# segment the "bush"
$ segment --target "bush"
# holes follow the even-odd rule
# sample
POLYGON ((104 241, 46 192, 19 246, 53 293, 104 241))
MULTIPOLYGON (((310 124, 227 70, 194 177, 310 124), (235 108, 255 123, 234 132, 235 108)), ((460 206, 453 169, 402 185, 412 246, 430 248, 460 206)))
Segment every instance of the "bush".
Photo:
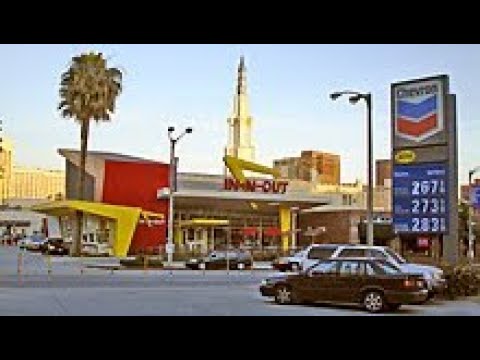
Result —
POLYGON ((447 284, 445 292, 445 296, 450 299, 454 299, 461 296, 474 296, 480 294, 480 268, 469 264, 467 265, 459 265, 453 268, 446 268, 444 273, 447 284))

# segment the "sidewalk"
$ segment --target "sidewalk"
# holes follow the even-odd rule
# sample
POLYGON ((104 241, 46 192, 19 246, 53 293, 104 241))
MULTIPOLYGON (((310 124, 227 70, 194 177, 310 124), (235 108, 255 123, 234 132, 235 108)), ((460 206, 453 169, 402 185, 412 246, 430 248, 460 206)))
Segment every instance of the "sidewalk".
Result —
MULTIPOLYGON (((119 259, 105 258, 107 259, 95 259, 95 261, 90 261, 91 259, 88 261, 84 261, 83 265, 90 268, 95 268, 109 270, 115 269, 122 270, 129 270, 128 268, 121 265, 119 259)), ((161 269, 166 270, 188 270, 185 262, 179 261, 174 261, 171 266, 164 265, 161 269)), ((253 262, 253 270, 273 270, 272 265, 268 262, 253 262)))

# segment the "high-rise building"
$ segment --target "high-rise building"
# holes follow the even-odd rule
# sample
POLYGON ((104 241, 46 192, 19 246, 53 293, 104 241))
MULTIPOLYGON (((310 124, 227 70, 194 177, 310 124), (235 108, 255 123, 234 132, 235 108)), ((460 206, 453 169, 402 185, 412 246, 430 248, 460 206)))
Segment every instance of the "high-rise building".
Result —
POLYGON ((322 184, 331 184, 336 185, 340 184, 340 156, 338 155, 316 151, 302 151, 300 157, 292 157, 274 160, 274 166, 280 173, 283 178, 294 180, 303 180, 309 182, 314 182, 322 184))
POLYGON ((250 115, 247 92, 246 71, 244 57, 242 56, 239 63, 237 78, 237 84, 234 98, 233 111, 232 115, 228 119, 228 143, 226 153, 231 156, 237 157, 241 159, 254 162, 255 158, 255 150, 252 137, 252 129, 253 119, 250 115))
POLYGON ((21 167, 14 165, 14 146, 11 140, 2 136, 0 144, 0 179, 1 185, 0 192, 2 205, 9 199, 52 199, 63 197, 65 193, 65 172, 60 170, 51 170, 35 168, 21 167))
POLYGON ((65 191, 65 172, 58 170, 48 170, 35 168, 19 167, 14 167, 10 178, 9 185, 7 190, 8 198, 15 199, 21 198, 26 199, 39 199, 41 198, 55 200, 53 199, 64 197, 65 191))
POLYGON ((390 159, 379 159, 381 160, 376 160, 376 186, 380 186, 391 187, 392 171, 392 163, 390 159))
POLYGON ((11 140, 2 136, 0 144, 0 175, 1 187, 0 191, 2 204, 4 201, 4 199, 8 197, 9 184, 11 177, 13 165, 13 144, 11 140))

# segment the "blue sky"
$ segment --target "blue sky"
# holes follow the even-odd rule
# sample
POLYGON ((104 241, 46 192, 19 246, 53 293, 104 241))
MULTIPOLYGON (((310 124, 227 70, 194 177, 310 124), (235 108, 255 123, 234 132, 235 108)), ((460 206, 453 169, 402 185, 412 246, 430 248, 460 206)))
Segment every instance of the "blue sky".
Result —
POLYGON ((168 143, 166 129, 169 125, 194 127, 194 132, 179 143, 180 170, 221 173, 223 149, 227 140, 226 119, 231 112, 237 64, 241 53, 246 56, 248 87, 252 114, 254 118, 254 135, 258 162, 269 164, 275 158, 298 155, 301 150, 320 150, 341 154, 343 182, 366 178, 365 109, 363 105, 351 106, 346 99, 332 103, 328 96, 331 91, 346 89, 372 92, 374 99, 374 153, 376 158, 388 158, 390 149, 390 112, 389 95, 390 83, 407 79, 444 73, 451 76, 451 91, 457 94, 458 109, 460 178, 465 181, 469 169, 480 164, 479 148, 480 128, 478 121, 480 114, 480 45, 328 45, 184 45, 0 45, 0 115, 6 135, 14 139, 16 164, 63 169, 64 163, 55 150, 60 147, 79 147, 79 128, 73 121, 61 118, 56 110, 60 75, 67 67, 72 56, 88 50, 103 51, 110 60, 110 64, 125 70, 124 91, 119 99, 117 112, 112 122, 91 126, 89 149, 111 151, 168 161, 168 143))

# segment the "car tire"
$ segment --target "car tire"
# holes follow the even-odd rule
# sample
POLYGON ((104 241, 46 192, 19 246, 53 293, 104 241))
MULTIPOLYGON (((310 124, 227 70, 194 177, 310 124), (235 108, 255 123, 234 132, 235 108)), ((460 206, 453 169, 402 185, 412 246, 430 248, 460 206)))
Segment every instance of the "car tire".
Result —
POLYGON ((290 287, 286 285, 280 285, 276 287, 275 292, 275 302, 280 305, 285 305, 292 304, 293 302, 293 296, 291 287, 290 287))
POLYGON ((385 308, 385 303, 383 294, 380 292, 375 290, 365 291, 363 298, 363 305, 366 310, 371 313, 378 313, 384 310, 385 308))
POLYGON ((290 266, 291 271, 295 272, 299 271, 299 268, 300 270, 299 264, 295 263, 292 263, 290 266))

